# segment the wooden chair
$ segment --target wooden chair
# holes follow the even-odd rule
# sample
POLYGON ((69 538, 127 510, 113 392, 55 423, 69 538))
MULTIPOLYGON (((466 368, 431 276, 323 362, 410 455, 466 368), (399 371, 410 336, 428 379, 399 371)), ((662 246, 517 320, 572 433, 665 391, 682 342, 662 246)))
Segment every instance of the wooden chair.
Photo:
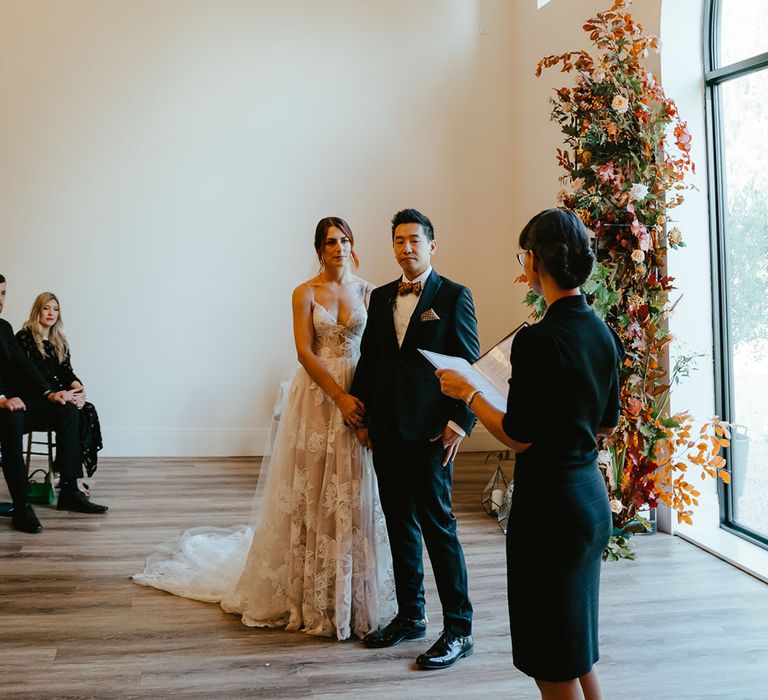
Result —
POLYGON ((29 469, 32 455, 48 456, 48 467, 49 471, 53 471, 53 465, 55 457, 54 450, 56 446, 53 431, 47 431, 47 440, 34 440, 35 434, 34 431, 27 434, 27 443, 25 461, 27 469, 29 469), (35 446, 44 446, 47 451, 35 451, 35 446))

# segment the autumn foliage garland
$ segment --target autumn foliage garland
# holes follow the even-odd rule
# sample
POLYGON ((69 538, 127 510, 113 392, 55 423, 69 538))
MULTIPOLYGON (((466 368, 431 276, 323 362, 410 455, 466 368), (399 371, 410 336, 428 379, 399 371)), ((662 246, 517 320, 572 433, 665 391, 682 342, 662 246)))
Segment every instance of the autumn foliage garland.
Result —
MULTIPOLYGON (((535 73, 560 64, 561 72, 576 73, 576 85, 555 90, 551 118, 561 126, 567 148, 557 150, 557 162, 567 173, 560 178, 564 186, 558 197, 563 205, 575 211, 593 233, 597 264, 583 291, 592 297, 594 308, 617 330, 627 351, 621 373, 621 416, 617 433, 603 441, 599 459, 606 476, 614 519, 614 535, 605 558, 633 557, 626 540, 633 529, 650 527, 638 512, 662 502, 676 510, 678 521, 689 523, 700 492, 685 478, 688 467, 699 467, 702 475, 730 480, 720 449, 728 445, 728 426, 714 417, 694 431, 695 418, 687 411, 668 415, 669 390, 691 371, 694 356, 679 356, 670 372, 663 361, 672 337, 667 327, 673 278, 665 274, 667 249, 685 247, 680 230, 676 226, 667 232, 667 211, 682 203, 686 173, 696 170, 690 158, 690 133, 656 77, 642 65, 650 50, 659 50, 658 38, 647 35, 626 10, 631 0, 616 0, 610 10, 599 13, 582 26, 599 53, 597 60, 584 50, 542 58, 535 73)), ((538 316, 544 312, 544 301, 531 292, 527 300, 538 316)))

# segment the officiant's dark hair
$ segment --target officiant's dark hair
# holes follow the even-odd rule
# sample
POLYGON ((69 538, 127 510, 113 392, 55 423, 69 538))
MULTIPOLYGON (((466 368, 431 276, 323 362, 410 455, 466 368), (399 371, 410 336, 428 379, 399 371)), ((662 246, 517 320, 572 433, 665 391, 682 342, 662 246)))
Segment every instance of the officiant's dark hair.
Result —
POLYGON ((351 259, 356 270, 359 266, 359 261, 354 250, 354 236, 348 223, 344 220, 338 217, 325 217, 319 221, 316 227, 314 242, 314 246, 319 260, 322 265, 323 260, 322 255, 322 250, 328 235, 329 229, 333 227, 337 228, 343 232, 349 239, 351 244, 351 259))
POLYGON ((0 284, 5 283, 6 281, 6 277, 5 279, 4 275, 0 274, 0 284))
POLYGON ((519 239, 520 249, 531 250, 542 263, 559 287, 563 289, 572 289, 582 286, 591 273, 595 258, 590 246, 589 234, 581 219, 571 210, 563 208, 552 208, 541 212, 532 218, 521 232, 519 239))
POLYGON ((421 225, 428 240, 430 241, 434 240, 434 228, 429 218, 417 210, 413 209, 405 209, 396 213, 393 218, 391 224, 392 237, 394 240, 395 230, 399 225, 412 223, 421 225))

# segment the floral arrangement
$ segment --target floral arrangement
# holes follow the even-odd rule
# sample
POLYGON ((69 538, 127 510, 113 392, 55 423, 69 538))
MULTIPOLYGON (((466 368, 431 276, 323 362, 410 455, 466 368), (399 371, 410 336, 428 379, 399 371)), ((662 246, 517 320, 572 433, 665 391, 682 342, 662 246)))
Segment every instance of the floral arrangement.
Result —
MULTIPOLYGON (((561 72, 576 74, 576 85, 555 90, 551 119, 560 125, 567 148, 557 149, 557 163, 565 170, 558 198, 562 205, 575 211, 593 234, 597 263, 583 290, 591 299, 595 310, 619 333, 627 353, 620 372, 622 413, 616 433, 602 442, 599 460, 604 470, 614 519, 614 535, 604 558, 635 558, 627 541, 632 532, 651 528, 638 512, 663 502, 676 510, 678 522, 690 523, 700 493, 685 479, 688 468, 699 468, 703 476, 730 479, 720 450, 728 445, 728 425, 715 418, 704 423, 694 436, 695 418, 687 412, 668 415, 669 390, 691 371, 696 356, 679 356, 670 372, 665 364, 671 340, 666 320, 674 305, 669 301, 674 279, 665 273, 667 250, 686 247, 679 227, 669 229, 668 211, 683 202, 686 173, 696 171, 690 157, 691 137, 672 99, 667 98, 657 78, 644 65, 644 59, 660 45, 657 37, 647 35, 626 10, 632 0, 616 0, 611 8, 588 20, 583 27, 599 54, 595 59, 585 50, 542 58, 535 74, 560 64, 561 72)), ((530 291, 527 300, 537 316, 545 312, 544 300, 530 291)))

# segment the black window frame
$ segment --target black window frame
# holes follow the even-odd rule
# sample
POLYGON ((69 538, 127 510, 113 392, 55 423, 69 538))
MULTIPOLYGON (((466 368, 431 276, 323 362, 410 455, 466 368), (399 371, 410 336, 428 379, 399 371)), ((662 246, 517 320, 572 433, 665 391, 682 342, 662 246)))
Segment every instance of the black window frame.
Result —
MULTIPOLYGON (((720 25, 722 0, 706 0, 704 20, 704 74, 707 140, 707 159, 710 199, 709 214, 710 218, 713 305, 714 375, 716 412, 725 420, 731 422, 734 415, 733 396, 733 365, 730 350, 727 295, 727 232, 725 168, 723 155, 723 120, 720 86, 727 81, 768 68, 768 51, 726 66, 719 66, 720 46, 720 25)), ((753 530, 735 521, 731 487, 718 480, 720 527, 768 550, 768 535, 753 530)), ((731 462, 732 448, 725 448, 726 461, 731 462)))

